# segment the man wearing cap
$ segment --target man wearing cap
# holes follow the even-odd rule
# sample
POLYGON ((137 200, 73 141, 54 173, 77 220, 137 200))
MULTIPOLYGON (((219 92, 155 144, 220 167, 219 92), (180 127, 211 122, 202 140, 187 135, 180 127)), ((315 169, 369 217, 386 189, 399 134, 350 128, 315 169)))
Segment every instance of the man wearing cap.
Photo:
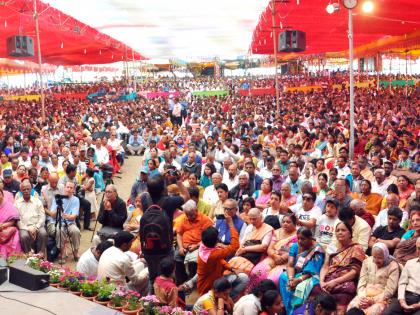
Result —
POLYGON ((8 191, 13 194, 14 197, 16 194, 20 189, 20 182, 13 178, 13 173, 12 169, 4 169, 3 172, 3 176, 4 190, 8 191))
POLYGON ((144 167, 140 170, 140 174, 138 178, 137 176, 135 183, 132 186, 131 190, 130 197, 131 204, 134 204, 134 202, 137 196, 141 193, 147 191, 147 182, 149 173, 146 167, 144 167))
POLYGON ((273 156, 269 155, 266 159, 266 161, 265 166, 262 167, 259 173, 259 174, 263 179, 270 178, 273 176, 272 170, 274 165, 275 160, 273 156))
MULTIPOLYGON (((204 230, 213 225, 213 222, 205 215, 199 212, 198 211, 196 202, 192 200, 188 200, 182 207, 184 214, 182 220, 181 218, 175 229, 177 237, 178 250, 175 256, 175 260, 177 263, 177 268, 176 278, 179 283, 183 283, 186 279, 186 275, 183 268, 185 257, 189 263, 196 263, 197 261, 198 249, 201 242, 201 234, 204 230)), ((195 272, 190 273, 194 274, 195 272)))

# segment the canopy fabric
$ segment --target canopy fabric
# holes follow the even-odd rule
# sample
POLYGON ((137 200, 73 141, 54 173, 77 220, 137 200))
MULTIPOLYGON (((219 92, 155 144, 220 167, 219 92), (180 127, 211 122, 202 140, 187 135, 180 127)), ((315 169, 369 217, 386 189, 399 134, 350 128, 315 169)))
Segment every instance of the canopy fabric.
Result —
MULTIPOLYGON (((275 20, 275 36, 287 29, 297 29, 306 33, 306 50, 296 55, 320 54, 330 52, 340 52, 348 50, 348 11, 341 3, 339 12, 332 14, 326 13, 326 7, 329 2, 325 0, 304 0, 285 2, 275 1, 275 9, 276 13, 275 20)), ((383 48, 390 49, 394 47, 399 47, 403 49, 411 49, 420 45, 420 36, 416 31, 420 29, 419 15, 420 11, 420 0, 380 0, 374 1, 375 5, 373 12, 369 14, 361 12, 361 0, 359 0, 359 6, 353 10, 354 45, 357 54, 363 54, 379 52, 383 41, 393 36, 409 36, 412 32, 410 43, 404 43, 404 38, 383 48), (368 50, 357 49, 370 43, 368 50)), ((261 14, 258 24, 254 30, 250 49, 253 54, 273 54, 272 21, 272 0, 261 14)), ((280 53, 284 56, 288 53, 280 53)))
MULTIPOLYGON (((35 63, 27 60, 15 60, 3 58, 0 58, 0 75, 9 75, 27 73, 32 73, 37 72, 39 66, 35 63)), ((53 65, 44 64, 42 68, 43 72, 54 72, 57 67, 53 65)))
MULTIPOLYGON (((138 60, 145 59, 140 53, 134 51, 123 43, 114 39, 46 4, 37 0, 37 8, 39 19, 39 26, 42 57, 42 62, 59 65, 102 64, 134 59, 138 60)), ((32 0, 9 0, 0 3, 0 40, 2 44, 0 46, 0 57, 8 58, 6 40, 8 37, 16 35, 26 35, 31 36, 34 40, 35 57, 18 58, 28 60, 37 61, 37 53, 33 2, 32 0)))

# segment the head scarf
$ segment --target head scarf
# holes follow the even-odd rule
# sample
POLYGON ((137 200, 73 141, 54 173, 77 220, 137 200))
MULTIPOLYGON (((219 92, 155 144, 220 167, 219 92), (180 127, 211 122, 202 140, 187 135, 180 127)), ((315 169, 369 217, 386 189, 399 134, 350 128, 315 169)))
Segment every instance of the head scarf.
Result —
POLYGON ((376 248, 381 250, 383 254, 384 258, 384 266, 387 266, 393 259, 393 258, 389 253, 387 246, 383 243, 378 242, 374 244, 372 248, 372 253, 375 248, 376 248))

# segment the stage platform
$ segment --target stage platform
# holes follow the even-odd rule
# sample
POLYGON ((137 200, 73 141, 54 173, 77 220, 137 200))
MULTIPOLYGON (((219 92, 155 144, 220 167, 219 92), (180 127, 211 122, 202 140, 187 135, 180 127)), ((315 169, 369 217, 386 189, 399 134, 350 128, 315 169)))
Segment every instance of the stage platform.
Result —
POLYGON ((66 292, 50 287, 37 291, 30 291, 12 284, 5 282, 0 287, 0 314, 5 315, 46 315, 50 314, 57 315, 113 315, 121 313, 111 309, 66 292))

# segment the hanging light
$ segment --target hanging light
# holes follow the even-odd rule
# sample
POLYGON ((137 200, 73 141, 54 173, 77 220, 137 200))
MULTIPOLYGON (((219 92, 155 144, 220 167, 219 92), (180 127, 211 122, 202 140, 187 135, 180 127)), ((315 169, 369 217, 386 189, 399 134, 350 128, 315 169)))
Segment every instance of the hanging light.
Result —
POLYGON ((365 13, 371 13, 374 9, 374 5, 372 1, 368 0, 369 1, 365 1, 362 5, 362 11, 365 13))
POLYGON ((85 47, 84 52, 85 56, 87 51, 85 47))
POLYGON ((100 49, 99 51, 99 55, 103 54, 102 53, 100 49))
POLYGON ((4 27, 7 28, 7 20, 5 20, 4 23, 4 27))
POLYGON ((61 49, 63 49, 64 45, 63 41, 62 43, 61 41, 61 49))
POLYGON ((328 14, 332 14, 338 12, 340 8, 340 7, 339 3, 329 3, 326 8, 326 10, 328 14))

